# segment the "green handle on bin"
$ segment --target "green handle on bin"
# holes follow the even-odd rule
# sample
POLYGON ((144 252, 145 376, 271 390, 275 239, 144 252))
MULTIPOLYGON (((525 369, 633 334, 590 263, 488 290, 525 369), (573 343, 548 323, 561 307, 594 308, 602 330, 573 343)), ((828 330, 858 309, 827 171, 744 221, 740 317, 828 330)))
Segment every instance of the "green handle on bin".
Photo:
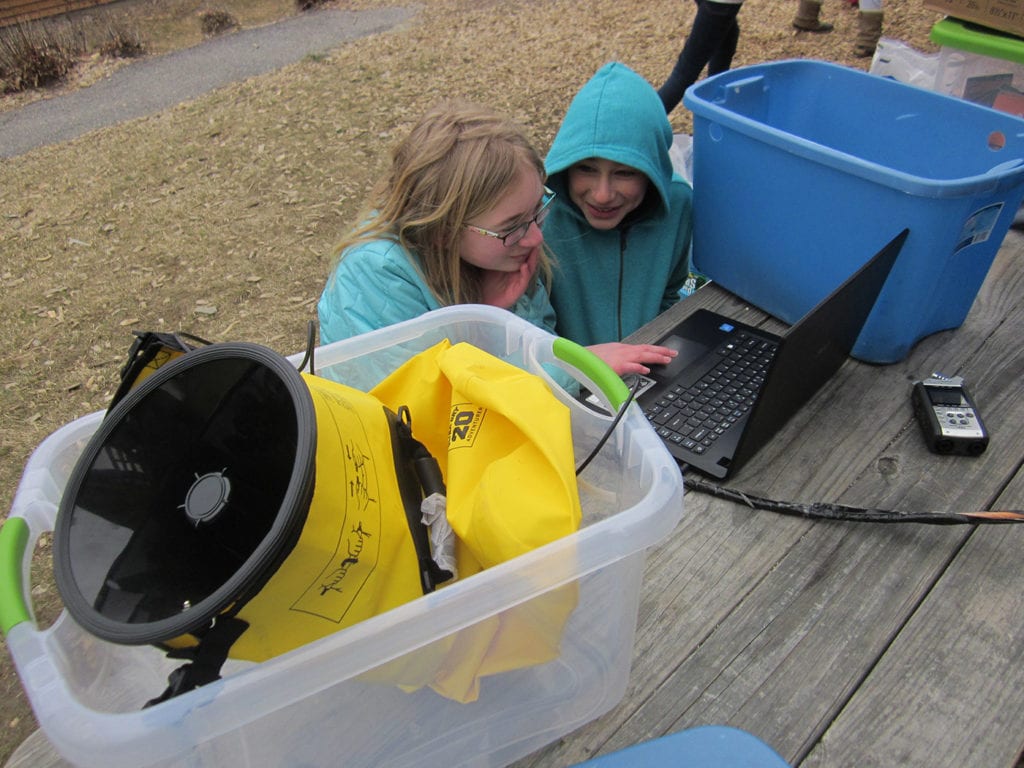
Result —
POLYGON ((602 360, 593 353, 576 343, 564 338, 560 337, 553 341, 553 351, 556 357, 573 366, 586 375, 597 385, 613 407, 617 410, 628 400, 630 392, 628 388, 619 376, 602 360))
POLYGON ((16 625, 30 620, 31 616, 23 599, 22 582, 22 560, 29 537, 28 525, 22 517, 7 518, 0 531, 0 628, 5 636, 16 625))

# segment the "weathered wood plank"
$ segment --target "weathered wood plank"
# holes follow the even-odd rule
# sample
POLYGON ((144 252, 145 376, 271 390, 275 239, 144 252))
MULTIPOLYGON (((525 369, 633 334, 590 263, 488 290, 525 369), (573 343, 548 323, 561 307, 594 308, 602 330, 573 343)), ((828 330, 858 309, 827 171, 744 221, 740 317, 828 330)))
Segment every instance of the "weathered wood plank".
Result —
MULTIPOLYGON (((1024 618, 1024 593, 1021 589, 1020 554, 1024 545, 1024 529, 1001 527, 976 531, 927 599, 802 766, 887 766, 900 765, 1012 767, 1024 744, 1024 688, 1021 671, 1024 666, 1024 643, 1020 642, 1024 618)), ((1024 484, 1018 481, 1012 493, 1018 500, 1024 497, 1024 484)))
MULTIPOLYGON (((970 529, 810 522, 743 510, 689 493, 686 519, 670 539, 649 554, 630 688, 622 704, 600 720, 521 763, 534 766, 561 765, 704 722, 726 722, 758 734, 794 763, 808 753, 886 650, 960 550, 975 540, 970 529)), ((938 508, 963 509, 985 506, 1024 455, 1024 445, 1014 434, 1024 415, 1013 392, 1020 375, 1010 370, 1024 327, 1018 297, 1023 296, 1021 237, 1010 235, 964 328, 925 339, 907 360, 889 367, 850 363, 786 429, 777 444, 765 449, 730 485, 767 491, 779 498, 832 499, 904 509, 938 508), (909 409, 909 382, 936 369, 953 374, 965 366, 985 415, 1011 426, 992 433, 1004 452, 978 460, 939 458, 926 452, 909 409), (966 476, 963 484, 948 469, 951 462, 966 476)), ((934 738, 915 739, 912 723, 904 723, 918 765, 958 764, 935 755, 934 738)), ((995 748, 1001 754, 1019 750, 1018 727, 995 748)), ((844 740, 839 765, 865 764, 852 757, 844 740)), ((998 604, 1013 628, 1013 611, 1004 610, 1008 595, 998 592, 998 604)), ((852 730, 851 741, 874 738, 852 730)), ((951 633, 965 625, 951 621, 951 633)), ((951 740, 957 728, 946 722, 951 740)))
MULTIPOLYGON (((1010 527, 978 528, 816 522, 755 511, 693 493, 685 498, 687 516, 675 532, 648 556, 629 688, 622 703, 605 716, 521 762, 519 766, 561 766, 700 723, 728 723, 760 736, 796 766, 1009 765, 1024 742, 1024 650, 1020 641, 1024 604, 1016 573, 1024 530, 1010 527)), ((1024 409, 1018 384, 1024 371, 1024 237, 1010 235, 964 327, 925 339, 904 362, 885 367, 851 362, 730 485, 785 499, 830 499, 902 509, 971 509, 999 501, 1024 507, 1024 480, 1016 470, 1024 460, 1024 409), (934 457, 924 448, 909 408, 909 382, 935 369, 967 375, 992 433, 993 447, 979 460, 934 457)), ((688 307, 723 304, 755 321, 763 316, 717 291, 690 300, 688 307)))
MULTIPOLYGON (((1024 647, 1020 638, 1024 619, 1024 593, 1019 566, 1024 534, 1020 528, 986 527, 974 531, 902 631, 807 760, 812 766, 920 764, 927 755, 929 765, 1011 766, 1024 746, 1024 647)), ((939 491, 958 484, 977 488, 983 506, 1024 508, 1024 477, 1014 469, 1024 458, 1020 426, 1024 421, 1020 383, 1024 374, 1024 356, 1020 350, 1024 327, 1024 314, 1019 308, 1024 289, 1019 267, 1024 251, 1011 247, 1000 261, 975 308, 980 314, 1005 315, 1005 320, 993 328, 984 353, 969 359, 968 374, 993 441, 982 461, 961 460, 954 466, 947 466, 939 491), (1016 304, 1016 311, 1007 311, 1007 304, 1016 304)))

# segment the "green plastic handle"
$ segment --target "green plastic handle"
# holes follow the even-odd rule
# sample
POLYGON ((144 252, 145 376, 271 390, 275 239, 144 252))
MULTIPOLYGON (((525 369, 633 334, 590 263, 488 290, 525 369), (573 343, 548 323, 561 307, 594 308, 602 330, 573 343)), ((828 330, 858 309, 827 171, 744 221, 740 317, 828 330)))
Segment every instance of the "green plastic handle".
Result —
POLYGON ((573 366, 586 375, 597 385, 616 411, 626 402, 630 394, 629 389, 619 376, 602 360, 587 349, 576 343, 558 336, 553 343, 553 351, 556 357, 573 366))
POLYGON ((32 620, 23 598, 22 581, 22 561, 29 537, 29 529, 25 519, 18 517, 7 519, 0 530, 0 628, 5 636, 15 625, 32 620))

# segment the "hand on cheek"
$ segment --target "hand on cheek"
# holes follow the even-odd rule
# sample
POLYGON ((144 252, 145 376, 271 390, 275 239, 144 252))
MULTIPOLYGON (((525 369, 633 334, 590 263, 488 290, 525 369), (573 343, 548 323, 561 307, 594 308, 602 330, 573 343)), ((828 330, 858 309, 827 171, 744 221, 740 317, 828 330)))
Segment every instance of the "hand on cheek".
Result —
POLYGON ((539 248, 534 248, 529 253, 527 257, 516 271, 483 270, 482 299, 485 304, 496 306, 506 309, 510 309, 526 291, 532 283, 537 267, 539 255, 539 248))

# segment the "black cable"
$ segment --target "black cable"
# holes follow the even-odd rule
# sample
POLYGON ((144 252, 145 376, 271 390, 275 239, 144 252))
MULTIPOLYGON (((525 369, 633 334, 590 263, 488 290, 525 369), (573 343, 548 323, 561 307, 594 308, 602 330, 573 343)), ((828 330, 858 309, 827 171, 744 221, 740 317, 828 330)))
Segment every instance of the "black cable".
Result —
POLYGON ((904 523, 911 522, 943 525, 996 523, 1011 523, 1024 522, 1024 512, 1016 510, 982 511, 963 513, 933 512, 902 512, 873 508, 862 508, 823 502, 802 503, 773 500, 727 488, 687 474, 684 467, 684 486, 689 490, 706 494, 756 509, 813 519, 837 520, 859 522, 890 523, 904 523))
POLYGON ((580 475, 583 471, 601 450, 623 417, 628 407, 633 401, 642 381, 641 377, 636 376, 633 384, 630 388, 628 397, 620 407, 614 417, 610 425, 589 455, 576 469, 576 476, 580 475))

